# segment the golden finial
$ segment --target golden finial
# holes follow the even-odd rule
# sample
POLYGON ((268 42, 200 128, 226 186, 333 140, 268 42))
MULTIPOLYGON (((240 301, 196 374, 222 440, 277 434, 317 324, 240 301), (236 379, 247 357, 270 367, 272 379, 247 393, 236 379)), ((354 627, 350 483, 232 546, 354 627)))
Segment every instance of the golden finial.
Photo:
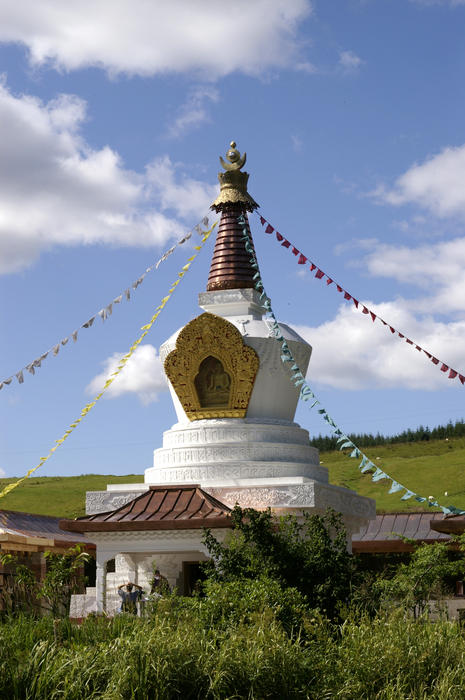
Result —
POLYGON ((241 205, 244 210, 252 211, 259 206, 247 192, 248 173, 241 172, 241 168, 246 164, 246 153, 241 154, 237 148, 235 141, 231 141, 230 146, 226 154, 226 161, 220 156, 220 162, 225 171, 217 175, 221 186, 219 196, 212 205, 211 208, 218 212, 223 210, 230 205, 241 205))
POLYGON ((231 141, 230 148, 226 154, 226 159, 230 162, 226 163, 220 155, 220 161, 223 168, 228 171, 235 170, 240 170, 244 165, 246 161, 246 152, 241 156, 240 152, 237 150, 235 141, 231 141))

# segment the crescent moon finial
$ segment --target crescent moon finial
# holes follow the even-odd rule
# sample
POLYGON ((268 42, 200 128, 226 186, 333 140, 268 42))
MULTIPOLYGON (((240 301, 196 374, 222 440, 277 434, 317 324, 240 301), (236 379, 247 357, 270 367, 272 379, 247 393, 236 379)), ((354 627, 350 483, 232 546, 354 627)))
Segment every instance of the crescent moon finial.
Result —
POLYGON ((220 162, 223 168, 227 171, 236 170, 240 170, 244 165, 246 161, 246 153, 242 154, 237 150, 235 141, 231 141, 229 149, 226 154, 227 163, 220 155, 220 162))

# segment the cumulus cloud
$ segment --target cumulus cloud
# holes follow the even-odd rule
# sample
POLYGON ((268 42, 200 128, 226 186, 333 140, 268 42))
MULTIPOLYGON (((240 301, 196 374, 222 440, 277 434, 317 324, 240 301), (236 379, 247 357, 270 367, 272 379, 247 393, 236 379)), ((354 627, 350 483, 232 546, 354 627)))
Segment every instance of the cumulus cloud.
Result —
MULTIPOLYGON (((160 394, 168 389, 161 361, 154 346, 150 344, 138 346, 121 373, 109 387, 104 395, 105 398, 116 398, 126 394, 136 394, 141 401, 145 405, 158 400, 160 394)), ((92 379, 86 388, 86 392, 90 395, 95 395, 101 391, 105 382, 116 369, 124 353, 115 353, 103 362, 103 371, 92 379)))
MULTIPOLYGON (((372 324, 371 319, 349 305, 342 305, 334 319, 317 327, 300 326, 295 328, 314 348, 309 370, 310 384, 313 377, 318 384, 346 390, 382 388, 402 388, 432 390, 457 387, 456 381, 448 381, 435 365, 430 362, 426 356, 404 341, 391 336, 390 331, 378 321, 372 324)), ((402 305, 402 300, 377 304, 367 300, 362 302, 401 331, 407 331, 418 344, 459 371, 465 369, 463 359, 465 355, 465 320, 452 323, 442 323, 429 316, 418 318, 402 305)))
POLYGON ((126 169, 118 153, 107 146, 97 150, 90 147, 81 134, 81 127, 86 118, 86 102, 73 95, 63 95, 46 103, 33 96, 12 94, 3 80, 0 84, 0 245, 0 273, 14 272, 30 265, 42 251, 56 245, 108 244, 119 245, 153 246, 179 235, 204 215, 216 194, 216 186, 182 176, 181 169, 167 157, 159 157, 150 162, 142 174, 126 169))
MULTIPOLYGON (((451 240, 416 247, 388 245, 373 238, 359 241, 363 254, 356 264, 373 277, 384 277, 411 287, 412 297, 403 296, 379 304, 366 299, 360 301, 397 330, 452 368, 465 374, 465 237, 451 240)), ((309 377, 314 377, 320 384, 349 390, 376 388, 403 388, 432 390, 457 386, 456 381, 448 381, 427 356, 390 332, 378 319, 373 323, 370 317, 349 303, 341 305, 333 319, 317 327, 302 327, 296 329, 314 348, 309 377)))
POLYGON ((354 72, 359 69, 362 64, 364 63, 363 60, 352 51, 346 51, 341 51, 339 55, 339 65, 342 70, 346 72, 354 72))
POLYGON ((416 4, 425 6, 444 5, 454 7, 462 5, 465 5, 465 0, 410 0, 416 4))
POLYGON ((168 135, 172 138, 177 138, 197 128, 202 124, 211 121, 208 110, 208 104, 217 102, 219 99, 219 92, 213 86, 196 86, 190 92, 185 103, 181 107, 177 116, 168 129, 168 135))
POLYGON ((465 238, 457 238, 452 240, 417 247, 401 246, 394 246, 376 241, 372 241, 372 247, 369 253, 365 255, 362 263, 364 268, 373 276, 386 277, 415 286, 423 291, 422 295, 405 302, 411 311, 461 314, 465 318, 465 238))
POLYGON ((303 42, 299 36, 299 26, 312 12, 312 0, 237 0, 226 7, 215 0, 172 0, 168 3, 138 0, 71 0, 24 0, 20 3, 6 2, 0 3, 0 41, 20 43, 28 48, 30 64, 36 66, 49 65, 62 70, 72 70, 92 66, 103 68, 112 74, 126 73, 146 76, 171 72, 197 71, 213 79, 238 71, 251 75, 278 68, 301 68, 307 65, 303 54, 303 42))
POLYGON ((465 220, 465 189, 463 185, 465 178, 465 144, 455 147, 446 147, 440 153, 426 159, 423 163, 414 165, 398 178, 391 189, 384 186, 378 187, 372 194, 380 200, 393 205, 415 204, 438 217, 448 217, 455 216, 465 220))

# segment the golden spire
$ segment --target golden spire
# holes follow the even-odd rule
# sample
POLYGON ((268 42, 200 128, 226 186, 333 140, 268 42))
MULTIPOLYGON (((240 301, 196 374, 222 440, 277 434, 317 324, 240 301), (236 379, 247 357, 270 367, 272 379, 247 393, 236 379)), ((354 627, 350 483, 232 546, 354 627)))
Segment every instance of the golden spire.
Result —
POLYGON ((226 162, 220 155, 220 162, 225 171, 218 174, 218 179, 220 183, 220 193, 216 200, 212 203, 211 208, 217 212, 224 211, 226 207, 233 205, 238 205, 245 211, 252 211, 259 206, 247 192, 247 186, 249 174, 245 172, 241 172, 241 168, 245 165, 246 159, 246 152, 242 156, 236 147, 236 143, 232 141, 226 155, 226 162))
POLYGON ((219 196, 211 206, 216 212, 221 212, 221 217, 211 264, 207 286, 207 291, 213 291, 229 289, 254 288, 254 276, 257 270, 252 267, 250 255, 245 249, 244 241, 242 237, 244 225, 251 239, 247 213, 259 207, 247 191, 247 183, 249 175, 241 170, 246 161, 246 152, 242 156, 236 147, 236 143, 232 141, 226 155, 226 161, 219 157, 225 172, 219 173, 218 177, 221 187, 219 196), (245 222, 242 226, 238 220, 240 216, 244 217, 245 222))

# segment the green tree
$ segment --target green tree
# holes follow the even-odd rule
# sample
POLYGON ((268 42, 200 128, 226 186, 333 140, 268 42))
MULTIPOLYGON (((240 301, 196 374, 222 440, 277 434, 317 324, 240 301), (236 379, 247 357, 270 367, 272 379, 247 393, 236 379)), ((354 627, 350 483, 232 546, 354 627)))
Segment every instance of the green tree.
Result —
MULTIPOLYGON (((408 563, 400 563, 391 578, 381 577, 373 584, 383 606, 391 606, 399 603, 412 612, 415 619, 429 609, 431 601, 437 601, 447 593, 447 579, 456 578, 464 575, 465 569, 465 563, 463 556, 455 560, 451 559, 451 552, 449 544, 444 542, 437 542, 433 544, 417 544, 413 541, 403 538, 410 543, 416 545, 408 563)), ((464 548, 465 542, 463 538, 457 538, 460 548, 464 548)))
POLYGON ((38 583, 32 570, 23 564, 20 564, 17 556, 6 553, 0 553, 0 563, 5 567, 4 580, 4 584, 0 589, 1 606, 7 613, 30 612, 34 611, 34 603, 36 602, 38 583))
POLYGON ((306 602, 310 607, 319 609, 331 618, 337 617, 340 605, 348 601, 352 568, 352 557, 347 550, 347 536, 340 515, 329 509, 324 515, 310 515, 306 513, 299 519, 292 515, 276 518, 270 510, 262 511, 236 506, 232 512, 233 529, 230 536, 225 543, 220 542, 210 531, 206 531, 204 540, 211 557, 211 562, 206 566, 209 580, 226 582, 259 578, 264 576, 278 581, 283 588, 295 588, 303 595, 306 602))
POLYGON ((69 550, 64 554, 57 554, 50 552, 46 552, 47 570, 43 583, 39 590, 39 595, 44 598, 48 608, 54 617, 67 616, 69 611, 71 595, 79 591, 84 583, 84 563, 90 559, 90 555, 83 551, 83 547, 79 544, 69 550))

